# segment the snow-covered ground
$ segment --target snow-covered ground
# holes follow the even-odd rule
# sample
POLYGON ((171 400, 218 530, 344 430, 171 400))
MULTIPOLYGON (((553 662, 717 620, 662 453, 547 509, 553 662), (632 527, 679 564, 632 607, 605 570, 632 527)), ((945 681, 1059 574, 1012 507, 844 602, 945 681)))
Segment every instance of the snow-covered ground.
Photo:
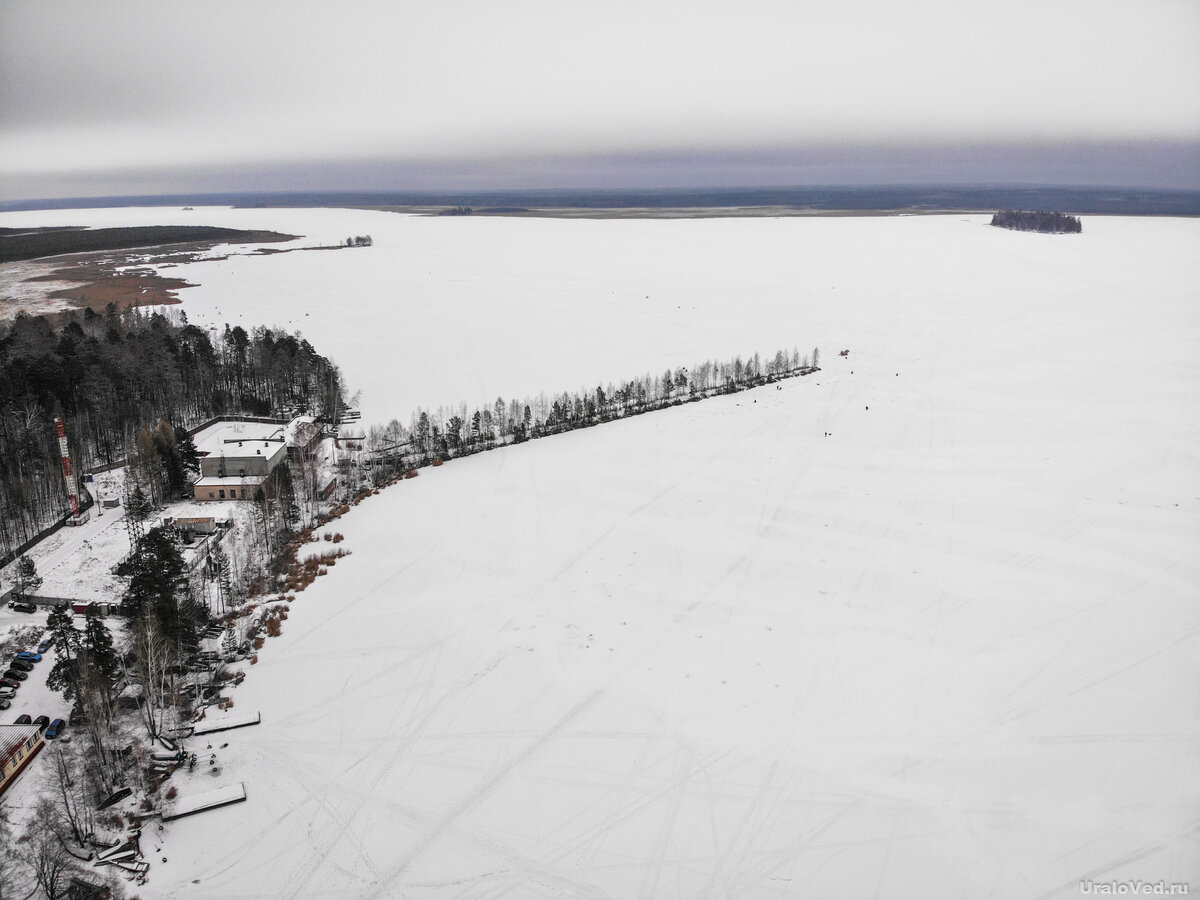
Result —
MULTIPOLYGON (((27 554, 34 562, 37 573, 44 581, 36 593, 42 596, 108 602, 118 601, 124 587, 111 570, 128 552, 129 546, 123 506, 105 509, 100 502, 103 498, 119 498, 122 494, 124 469, 94 475, 95 480, 86 486, 95 501, 89 512, 87 521, 81 525, 61 528, 34 546, 27 554)), ((0 570, 0 583, 11 586, 16 565, 16 559, 0 570)))
MULTIPOLYGON (((79 526, 63 527, 40 542, 27 552, 43 582, 35 593, 40 596, 109 603, 119 602, 126 584, 111 571, 128 554, 130 546, 124 506, 106 509, 100 503, 101 498, 122 498, 125 469, 121 468, 95 475, 95 481, 88 486, 97 502, 90 508, 88 521, 79 526)), ((237 529, 248 528, 252 511, 248 503, 184 501, 175 501, 156 513, 146 525, 146 530, 160 523, 163 516, 232 518, 237 529)), ((248 549, 242 541, 241 551, 229 549, 238 572, 248 565, 248 549)), ((11 588, 16 564, 16 559, 0 570, 0 584, 11 588)))
MULTIPOLYGON (((821 345, 824 371, 808 378, 452 462, 383 492, 332 525, 353 552, 292 602, 290 617, 231 696, 263 724, 192 741, 202 756, 211 738, 223 773, 180 791, 244 781, 248 802, 171 823, 154 837, 163 853, 140 897, 1074 897, 1082 880, 1200 881, 1200 562, 1200 222, 1086 217, 1083 236, 1056 237, 991 230, 982 216, 638 222, 410 218, 362 211, 206 211, 203 223, 267 227, 320 238, 372 233, 376 247, 201 263, 181 274, 203 286, 183 292, 189 317, 298 326, 364 390, 364 418, 407 418, 410 408, 574 387, 738 352, 821 345)), ((100 212, 23 214, 44 225, 92 221, 100 212)), ((119 213, 165 223, 161 211, 119 213)))

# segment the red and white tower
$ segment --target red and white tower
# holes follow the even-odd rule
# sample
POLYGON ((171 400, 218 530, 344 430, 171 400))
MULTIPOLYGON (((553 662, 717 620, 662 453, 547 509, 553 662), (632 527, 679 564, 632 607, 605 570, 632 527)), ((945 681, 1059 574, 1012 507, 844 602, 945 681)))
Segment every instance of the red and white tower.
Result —
POLYGON ((62 418, 58 416, 55 420, 56 429, 60 450, 64 474, 69 494, 74 519, 78 522, 80 515, 80 508, 72 466, 69 454, 65 424, 62 418))

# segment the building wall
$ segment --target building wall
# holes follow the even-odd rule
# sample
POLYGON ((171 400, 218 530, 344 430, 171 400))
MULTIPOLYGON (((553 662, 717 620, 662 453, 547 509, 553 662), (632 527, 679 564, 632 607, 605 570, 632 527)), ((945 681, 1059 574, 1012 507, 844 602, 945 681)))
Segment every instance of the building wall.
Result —
POLYGON ((319 445, 323 437, 322 427, 314 424, 310 425, 306 424, 297 427, 294 441, 288 448, 289 457, 293 459, 300 459, 312 454, 319 445))
POLYGON ((256 491, 260 486, 262 482, 254 481, 241 482, 232 480, 227 484, 219 486, 203 485, 198 481, 194 486, 194 498, 199 501, 240 500, 252 500, 256 491))
POLYGON ((262 446, 263 442, 258 440, 256 449, 262 449, 262 454, 244 454, 244 448, 240 448, 243 452, 236 453, 228 452, 224 454, 216 453, 200 459, 200 472, 203 477, 266 476, 286 456, 287 450, 283 444, 272 442, 266 447, 262 446))
POLYGON ((28 763, 42 748, 45 742, 41 731, 35 726, 7 726, 9 727, 32 728, 33 733, 11 754, 4 759, 0 772, 0 795, 4 792, 28 763))

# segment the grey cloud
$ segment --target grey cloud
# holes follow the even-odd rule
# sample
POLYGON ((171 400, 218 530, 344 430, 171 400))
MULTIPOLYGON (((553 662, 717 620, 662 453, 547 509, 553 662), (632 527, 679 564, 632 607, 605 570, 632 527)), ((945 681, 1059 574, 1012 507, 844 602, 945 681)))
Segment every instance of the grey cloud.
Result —
POLYGON ((961 178, 991 170, 1030 180, 1041 171, 1017 160, 1043 159, 1058 179, 1133 177, 1179 182, 1180 156, 1156 176, 1141 160, 1151 148, 1072 173, 1068 146, 1149 148, 1200 143, 1200 4, 1170 1, 1062 3, 1054 0, 866 2, 722 2, 610 0, 418 3, 210 2, 202 5, 140 0, 112 4, 10 0, 0 7, 0 173, 7 196, 89 183, 170 184, 226 177, 250 181, 404 179, 514 180, 529 176, 663 179, 845 177, 944 179, 913 147, 996 147, 990 170, 978 155, 952 163, 961 178))

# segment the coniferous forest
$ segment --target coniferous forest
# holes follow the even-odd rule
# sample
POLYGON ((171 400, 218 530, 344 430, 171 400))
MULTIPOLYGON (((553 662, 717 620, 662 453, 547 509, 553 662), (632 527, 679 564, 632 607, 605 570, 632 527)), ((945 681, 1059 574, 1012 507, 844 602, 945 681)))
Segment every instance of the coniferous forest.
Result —
POLYGON ((1008 210, 1002 210, 994 214, 990 225, 1020 231, 1034 231, 1044 233, 1081 233, 1082 229, 1081 220, 1077 217, 1057 212, 1035 211, 1031 212, 1008 210))
POLYGON ((239 326, 210 332, 189 323, 181 311, 147 313, 134 309, 119 311, 112 305, 101 315, 86 309, 56 319, 23 315, 0 327, 0 557, 11 551, 69 512, 68 495, 54 419, 64 417, 74 473, 118 462, 160 442, 158 435, 172 435, 221 414, 277 415, 301 410, 327 417, 343 399, 340 371, 299 335, 259 326, 249 333, 239 326))

